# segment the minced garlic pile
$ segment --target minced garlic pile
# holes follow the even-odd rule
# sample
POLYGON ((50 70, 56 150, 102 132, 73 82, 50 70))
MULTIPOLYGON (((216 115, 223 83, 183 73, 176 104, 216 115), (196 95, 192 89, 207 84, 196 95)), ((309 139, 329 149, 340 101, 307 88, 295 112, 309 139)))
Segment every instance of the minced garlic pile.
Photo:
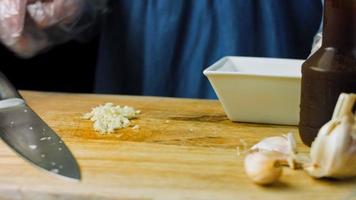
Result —
POLYGON ((127 127, 131 125, 130 119, 136 118, 140 111, 128 106, 124 106, 122 107, 119 105, 115 105, 112 103, 106 103, 106 104, 98 106, 92 109, 92 111, 88 113, 84 114, 83 118, 85 119, 89 119, 94 122, 93 125, 94 129, 102 134, 106 134, 111 133, 115 131, 115 129, 119 129, 127 127))

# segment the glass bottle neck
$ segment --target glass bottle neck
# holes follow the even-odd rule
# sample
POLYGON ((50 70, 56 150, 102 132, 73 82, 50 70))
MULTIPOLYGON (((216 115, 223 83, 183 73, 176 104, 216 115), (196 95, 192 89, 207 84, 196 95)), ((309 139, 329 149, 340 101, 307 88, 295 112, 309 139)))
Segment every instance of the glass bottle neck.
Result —
POLYGON ((323 36, 323 47, 333 47, 342 50, 350 50, 356 48, 356 0, 325 0, 324 11, 323 36))

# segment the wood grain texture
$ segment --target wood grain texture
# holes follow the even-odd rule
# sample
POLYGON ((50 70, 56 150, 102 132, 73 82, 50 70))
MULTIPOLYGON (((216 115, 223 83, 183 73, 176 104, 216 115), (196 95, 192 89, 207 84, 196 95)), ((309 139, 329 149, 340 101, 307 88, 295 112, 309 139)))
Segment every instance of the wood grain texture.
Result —
MULTIPOLYGON (((285 170, 280 182, 272 187, 262 187, 252 184, 243 172, 243 157, 236 154, 236 147, 241 145, 241 138, 250 146, 265 137, 293 132, 297 137, 297 128, 292 126, 261 125, 231 122, 226 118, 219 101, 146 97, 70 94, 31 92, 24 91, 22 94, 29 104, 64 140, 78 160, 82 173, 82 182, 70 182, 62 180, 35 168, 20 158, 2 142, 0 142, 0 199, 160 199, 274 199, 356 199, 356 180, 339 181, 325 180, 315 180, 301 171, 285 170), (108 102, 112 102, 116 104, 133 106, 143 112, 133 123, 140 126, 140 130, 134 130, 130 128, 119 130, 114 135, 101 135, 93 131, 91 122, 81 119, 82 114, 89 111, 93 107, 108 102)), ((301 144, 298 137, 298 144, 303 152, 309 150, 301 144)))

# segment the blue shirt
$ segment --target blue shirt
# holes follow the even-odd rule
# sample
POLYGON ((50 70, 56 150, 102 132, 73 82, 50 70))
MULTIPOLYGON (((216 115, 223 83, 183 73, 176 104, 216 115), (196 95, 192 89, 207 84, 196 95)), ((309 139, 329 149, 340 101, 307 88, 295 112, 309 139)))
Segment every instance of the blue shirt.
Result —
POLYGON ((313 37, 317 31, 320 23, 322 7, 320 0, 163 0, 112 0, 112 11, 106 18, 102 28, 100 44, 100 50, 96 78, 95 91, 101 93, 109 93, 143 95, 183 97, 202 98, 216 98, 215 94, 208 81, 203 75, 202 71, 220 58, 227 55, 242 56, 274 57, 293 58, 306 58, 310 51, 313 37))

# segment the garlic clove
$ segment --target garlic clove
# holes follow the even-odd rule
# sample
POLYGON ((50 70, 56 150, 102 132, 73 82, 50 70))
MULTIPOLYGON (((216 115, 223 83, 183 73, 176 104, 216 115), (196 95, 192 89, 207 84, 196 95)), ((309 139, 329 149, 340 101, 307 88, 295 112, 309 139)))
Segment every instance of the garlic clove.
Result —
POLYGON ((301 168, 301 163, 297 160, 301 160, 297 157, 297 150, 295 138, 294 138, 292 133, 288 133, 287 135, 270 137, 264 139, 258 143, 253 146, 250 150, 253 151, 268 151, 277 152, 281 154, 282 156, 280 159, 282 165, 288 166, 292 168, 292 169, 301 168))
POLYGON ((244 163, 245 171, 249 178, 255 183, 261 185, 266 185, 271 184, 277 181, 280 177, 282 173, 282 167, 280 164, 279 159, 282 155, 281 154, 277 152, 265 151, 257 151, 259 152, 255 152, 248 154, 245 158, 244 163))

